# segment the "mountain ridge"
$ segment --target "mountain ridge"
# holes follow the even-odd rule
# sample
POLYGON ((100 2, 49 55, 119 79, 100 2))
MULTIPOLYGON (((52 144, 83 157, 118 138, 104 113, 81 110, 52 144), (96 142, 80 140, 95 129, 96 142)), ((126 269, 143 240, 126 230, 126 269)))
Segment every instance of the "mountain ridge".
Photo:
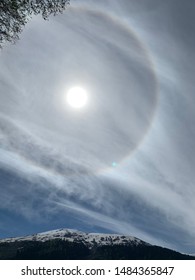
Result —
POLYGON ((0 259, 35 259, 51 259, 64 259, 69 260, 78 259, 101 259, 105 260, 110 259, 122 259, 126 260, 143 259, 151 260, 162 259, 174 259, 172 260, 180 259, 182 260, 187 259, 191 259, 195 260, 195 257, 177 252, 173 250, 154 245, 132 236, 113 234, 87 233, 72 229, 59 229, 20 237, 0 239, 0 259))
POLYGON ((152 245, 136 237, 119 234, 96 233, 88 233, 80 231, 74 229, 70 229, 60 228, 62 229, 58 229, 34 234, 21 237, 15 237, 0 239, 0 243, 8 242, 8 243, 12 242, 21 241, 37 241, 44 242, 49 240, 58 239, 66 240, 72 242, 83 242, 89 246, 89 247, 93 247, 94 241, 101 246, 102 245, 120 244, 133 243, 134 245, 139 244, 147 244, 152 246, 152 245))

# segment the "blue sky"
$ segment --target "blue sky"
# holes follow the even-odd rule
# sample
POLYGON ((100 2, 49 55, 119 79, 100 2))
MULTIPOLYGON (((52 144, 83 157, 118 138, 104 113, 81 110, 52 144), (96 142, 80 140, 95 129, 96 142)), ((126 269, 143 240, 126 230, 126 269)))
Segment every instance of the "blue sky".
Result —
POLYGON ((58 228, 74 228, 85 231, 96 232, 115 232, 135 236, 151 243, 168 247, 187 253, 195 253, 195 190, 194 186, 195 178, 195 151, 194 147, 195 139, 194 82, 194 14, 195 4, 191 1, 171 0, 167 1, 153 0, 112 0, 96 1, 72 0, 69 8, 62 14, 45 21, 35 16, 26 26, 19 41, 14 45, 6 45, 0 53, 0 225, 0 237, 17 236, 58 228), (66 105, 65 96, 68 88, 78 85, 84 87, 88 93, 89 102, 83 110, 76 111, 66 105))

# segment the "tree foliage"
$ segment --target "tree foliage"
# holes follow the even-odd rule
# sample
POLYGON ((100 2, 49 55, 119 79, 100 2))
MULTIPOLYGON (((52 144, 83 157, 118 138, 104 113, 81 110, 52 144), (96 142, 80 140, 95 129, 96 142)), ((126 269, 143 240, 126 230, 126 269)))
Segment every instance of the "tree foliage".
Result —
POLYGON ((6 41, 14 43, 19 37, 19 35, 22 31, 25 25, 32 16, 35 15, 41 14, 45 21, 51 15, 55 15, 63 12, 66 8, 70 1, 71 0, 0 0, 0 49, 6 41))

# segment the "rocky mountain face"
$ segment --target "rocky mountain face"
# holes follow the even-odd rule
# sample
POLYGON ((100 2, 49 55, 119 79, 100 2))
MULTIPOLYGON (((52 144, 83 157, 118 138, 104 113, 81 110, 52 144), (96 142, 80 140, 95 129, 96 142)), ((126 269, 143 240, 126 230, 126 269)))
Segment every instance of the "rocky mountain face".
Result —
POLYGON ((12 259, 29 260, 44 259, 48 260, 50 259, 61 260, 63 259, 68 260, 100 259, 104 260, 113 259, 117 260, 122 259, 131 260, 146 259, 144 260, 167 259, 165 260, 172 259, 174 260, 179 259, 195 259, 195 257, 182 254, 172 250, 152 245, 132 236, 119 235, 115 234, 104 234, 86 233, 74 230, 66 229, 60 229, 23 237, 2 239, 0 241, 0 259, 12 259))

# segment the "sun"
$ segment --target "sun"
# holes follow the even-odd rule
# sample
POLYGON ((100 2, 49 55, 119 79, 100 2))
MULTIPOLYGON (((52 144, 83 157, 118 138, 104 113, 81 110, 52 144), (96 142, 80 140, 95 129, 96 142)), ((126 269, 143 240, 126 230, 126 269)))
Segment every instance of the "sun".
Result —
POLYGON ((69 106, 76 109, 84 107, 87 103, 88 99, 87 93, 85 89, 81 87, 73 87, 69 89, 66 96, 66 100, 69 106))

